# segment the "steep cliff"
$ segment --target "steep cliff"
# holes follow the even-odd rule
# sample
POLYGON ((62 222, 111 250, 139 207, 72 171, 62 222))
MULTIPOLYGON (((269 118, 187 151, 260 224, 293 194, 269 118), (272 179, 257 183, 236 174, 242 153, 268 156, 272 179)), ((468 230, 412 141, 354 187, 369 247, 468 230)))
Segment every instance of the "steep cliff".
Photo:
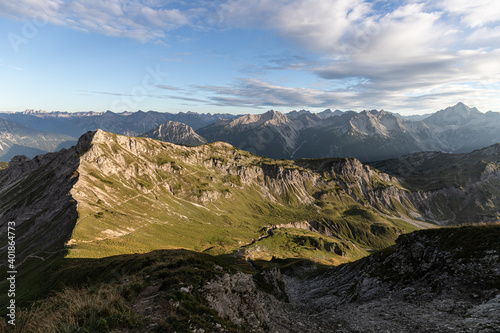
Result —
MULTIPOLYGON (((61 251, 68 240, 77 220, 76 202, 70 192, 78 179, 78 169, 81 155, 85 153, 91 143, 94 134, 89 132, 80 138, 76 146, 69 149, 64 149, 59 152, 36 156, 33 160, 25 156, 17 156, 12 159, 7 168, 0 171, 0 233, 5 236, 7 232, 7 222, 11 221, 15 222, 17 264, 20 264, 29 257, 37 257, 46 258, 61 251)), ((2 237, 0 242, 1 252, 6 251, 7 245, 7 237, 2 237)), ((2 256, 0 262, 4 263, 8 256, 2 256)))

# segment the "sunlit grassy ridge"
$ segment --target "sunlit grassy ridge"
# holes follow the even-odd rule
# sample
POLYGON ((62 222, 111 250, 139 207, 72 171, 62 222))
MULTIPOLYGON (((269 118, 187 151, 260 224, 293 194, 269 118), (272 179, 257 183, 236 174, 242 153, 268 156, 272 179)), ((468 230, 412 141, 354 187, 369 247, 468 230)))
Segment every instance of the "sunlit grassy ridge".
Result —
POLYGON ((180 146, 144 138, 131 138, 98 131, 88 152, 83 155, 78 171, 79 179, 71 192, 78 204, 78 221, 71 237, 69 257, 82 257, 97 258, 111 255, 151 251, 162 248, 182 248, 220 253, 233 251, 261 236, 266 227, 302 221, 322 221, 339 240, 350 240, 363 247, 382 248, 393 243, 397 235, 417 229, 410 224, 398 218, 415 209, 409 204, 398 202, 391 207, 380 205, 375 209, 367 205, 366 191, 372 194, 390 187, 400 188, 399 184, 384 180, 374 170, 362 190, 353 175, 336 173, 333 166, 348 161, 344 159, 294 161, 263 158, 219 142, 197 147, 180 146))

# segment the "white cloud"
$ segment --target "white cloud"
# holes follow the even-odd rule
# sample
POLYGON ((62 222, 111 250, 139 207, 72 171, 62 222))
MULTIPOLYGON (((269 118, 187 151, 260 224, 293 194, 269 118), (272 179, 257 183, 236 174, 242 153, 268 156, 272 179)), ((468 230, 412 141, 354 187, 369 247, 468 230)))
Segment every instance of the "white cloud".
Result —
POLYGON ((44 20, 48 20, 53 23, 59 22, 57 18, 58 14, 57 14, 63 2, 59 0, 20 0, 18 1, 4 1, 0 2, 0 14, 12 18, 26 17, 29 18, 43 18, 44 20))
POLYGON ((481 47, 481 46, 498 47, 500 46, 500 26, 496 26, 494 27, 483 27, 476 29, 471 33, 469 34, 465 40, 465 42, 469 45, 481 47))
POLYGON ((65 2, 58 0, 47 1, 35 0, 18 0, 14 2, 0 2, 0 15, 12 18, 33 18, 60 25, 64 25, 78 30, 98 32, 106 35, 133 38, 144 41, 157 40, 164 38, 167 32, 179 27, 190 24, 190 17, 177 8, 164 8, 153 1, 115 0, 106 1, 96 0, 73 0, 65 2))
POLYGON ((449 28, 440 22, 441 13, 427 13, 422 11, 422 5, 408 5, 399 8, 393 12, 386 15, 379 20, 378 25, 378 33, 372 36, 366 46, 366 49, 356 54, 364 59, 369 59, 374 62, 393 62, 397 63, 409 60, 412 62, 419 57, 434 56, 445 50, 454 36, 443 37, 447 32, 449 28))
POLYGON ((362 0, 330 0, 326 1, 310 0, 229 0, 219 6, 216 17, 219 24, 231 27, 233 26, 271 29, 281 36, 298 42, 314 50, 329 51, 343 49, 343 39, 350 39, 349 35, 354 35, 360 30, 365 30, 371 21, 367 16, 370 11, 370 5, 362 0))
POLYGON ((438 5, 451 14, 460 16, 463 22, 470 27, 474 28, 483 26, 491 23, 500 22, 500 2, 497 0, 476 0, 472 1, 468 0, 443 0, 438 3, 438 5))

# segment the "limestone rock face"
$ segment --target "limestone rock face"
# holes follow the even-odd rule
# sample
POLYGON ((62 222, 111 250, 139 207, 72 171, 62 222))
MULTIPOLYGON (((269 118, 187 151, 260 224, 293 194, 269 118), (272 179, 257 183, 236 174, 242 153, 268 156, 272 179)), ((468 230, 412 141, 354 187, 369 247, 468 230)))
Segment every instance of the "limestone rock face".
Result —
POLYGON ((142 136, 162 141, 169 142, 176 144, 183 144, 187 145, 196 146, 207 143, 205 139, 199 135, 190 127, 182 123, 178 122, 169 121, 143 134, 142 136))

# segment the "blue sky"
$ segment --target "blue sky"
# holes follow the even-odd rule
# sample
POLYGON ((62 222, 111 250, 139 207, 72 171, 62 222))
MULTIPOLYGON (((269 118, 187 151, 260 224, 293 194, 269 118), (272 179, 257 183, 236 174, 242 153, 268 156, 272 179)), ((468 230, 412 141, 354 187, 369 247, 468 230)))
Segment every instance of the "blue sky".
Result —
POLYGON ((191 1, 127 0, 19 0, 0 2, 0 94, 2 111, 21 111, 27 109, 54 111, 134 111, 138 110, 252 113, 273 109, 285 112, 294 109, 323 110, 327 108, 347 110, 381 109, 408 114, 433 112, 461 101, 482 111, 500 111, 500 2, 496 0, 373 1, 353 0, 195 0, 191 1))

